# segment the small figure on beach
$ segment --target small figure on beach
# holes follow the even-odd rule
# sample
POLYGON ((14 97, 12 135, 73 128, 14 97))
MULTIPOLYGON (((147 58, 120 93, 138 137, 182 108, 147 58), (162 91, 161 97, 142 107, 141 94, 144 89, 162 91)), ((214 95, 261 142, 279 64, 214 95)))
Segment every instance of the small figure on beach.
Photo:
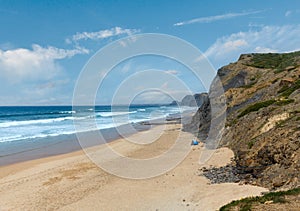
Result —
POLYGON ((191 145, 198 145, 200 143, 198 141, 194 139, 194 141, 193 139, 191 145))

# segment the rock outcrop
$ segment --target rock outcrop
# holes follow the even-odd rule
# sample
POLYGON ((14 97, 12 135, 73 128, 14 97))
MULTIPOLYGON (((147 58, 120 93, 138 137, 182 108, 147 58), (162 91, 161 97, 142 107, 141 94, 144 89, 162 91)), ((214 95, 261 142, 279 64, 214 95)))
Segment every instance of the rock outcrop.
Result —
MULTIPOLYGON (((219 69, 217 75, 222 82, 226 100, 226 113, 227 117, 223 135, 220 142, 220 146, 228 146, 235 152, 235 162, 240 174, 243 174, 246 182, 266 187, 271 189, 295 187, 300 185, 300 70, 300 52, 280 54, 247 54, 241 55, 238 61, 230 64, 219 69)), ((204 140, 208 133, 210 126, 211 118, 210 114, 212 105, 208 101, 202 104, 193 118, 192 122, 184 127, 187 130, 198 134, 198 136, 204 140)))
POLYGON ((182 102, 174 101, 170 104, 172 105, 188 106, 190 107, 201 107, 204 102, 208 99, 208 94, 206 93, 199 93, 201 94, 187 95, 180 101, 182 102))
POLYGON ((202 103, 195 115, 193 117, 191 123, 184 125, 183 130, 189 132, 193 133, 198 135, 198 136, 201 140, 205 140, 207 138, 210 127, 211 117, 210 101, 209 100, 208 95, 205 95, 205 98, 204 98, 202 103))

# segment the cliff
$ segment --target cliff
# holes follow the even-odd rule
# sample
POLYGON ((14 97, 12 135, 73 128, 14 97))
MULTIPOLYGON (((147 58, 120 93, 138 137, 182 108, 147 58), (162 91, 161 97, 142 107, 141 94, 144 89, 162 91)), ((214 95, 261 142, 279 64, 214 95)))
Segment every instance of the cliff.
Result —
POLYGON ((201 107, 203 103, 207 101, 208 97, 208 94, 206 93, 199 93, 201 94, 187 95, 181 100, 181 102, 174 101, 169 105, 178 105, 182 106, 197 107, 201 107))
MULTIPOLYGON (((238 61, 230 64, 219 69, 217 74, 223 85, 226 103, 226 120, 224 132, 220 142, 219 146, 228 146, 235 152, 235 162, 240 174, 243 174, 245 179, 248 183, 260 185, 272 189, 296 187, 300 185, 300 75, 300 52, 280 54, 247 54, 241 55, 238 61)), ((211 122, 211 106, 209 100, 202 104, 193 118, 191 124, 185 125, 184 130, 190 131, 196 133, 204 141, 208 134, 211 122)))

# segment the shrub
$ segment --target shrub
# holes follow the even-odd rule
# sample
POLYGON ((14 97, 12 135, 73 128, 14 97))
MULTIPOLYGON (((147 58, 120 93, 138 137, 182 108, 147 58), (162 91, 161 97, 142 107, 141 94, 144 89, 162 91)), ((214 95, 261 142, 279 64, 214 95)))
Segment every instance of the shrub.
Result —
POLYGON ((256 203, 260 203, 262 204, 266 202, 267 201, 273 201, 273 203, 286 203, 287 201, 284 197, 284 196, 291 195, 299 195, 300 193, 300 188, 296 188, 286 191, 271 192, 266 194, 262 196, 253 197, 249 197, 239 200, 233 201, 230 203, 226 205, 225 205, 218 210, 223 211, 228 211, 237 206, 241 209, 238 210, 251 210, 252 204, 256 203))
POLYGON ((253 54, 252 62, 251 62, 250 66, 256 67, 259 68, 266 68, 275 69, 275 71, 273 72, 278 73, 284 71, 289 66, 291 66, 296 65, 295 58, 295 57, 300 56, 300 51, 296 52, 281 54, 276 53, 260 54, 253 54))
POLYGON ((254 146, 255 142, 255 140, 253 139, 251 140, 247 143, 248 147, 248 149, 250 149, 254 146))
POLYGON ((280 96, 287 98, 295 91, 300 88, 300 79, 298 79, 298 80, 294 82, 291 86, 284 86, 277 92, 282 94, 280 96))
POLYGON ((242 117, 251 112, 257 111, 262 108, 267 107, 275 103, 277 101, 273 99, 271 100, 269 100, 256 103, 249 106, 243 111, 238 115, 238 118, 242 117))
POLYGON ((294 102, 296 100, 292 99, 285 99, 283 100, 277 101, 275 104, 279 106, 281 106, 289 104, 294 102))

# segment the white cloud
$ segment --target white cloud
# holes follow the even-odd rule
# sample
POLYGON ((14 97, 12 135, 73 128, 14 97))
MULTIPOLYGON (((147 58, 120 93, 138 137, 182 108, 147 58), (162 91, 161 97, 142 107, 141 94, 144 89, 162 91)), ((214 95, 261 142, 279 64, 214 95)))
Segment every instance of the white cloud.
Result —
POLYGON ((243 39, 240 39, 236 40, 230 40, 224 43, 225 50, 230 51, 238 49, 244 46, 246 46, 249 44, 243 39))
MULTIPOLYGON (((118 42, 121 46, 125 48, 126 47, 132 43, 136 42, 137 41, 137 37, 131 36, 131 37, 124 39, 119 40, 118 42)), ((135 32, 134 33, 139 32, 139 30, 135 30, 137 31, 135 32)), ((133 33, 130 33, 132 34, 128 34, 128 35, 132 35, 133 33)))
POLYGON ((287 17, 291 15, 292 13, 292 11, 288 11, 290 10, 286 11, 285 16, 287 17))
POLYGON ((147 91, 138 96, 138 98, 134 99, 133 103, 136 104, 155 104, 164 103, 168 103, 172 102, 172 98, 169 96, 161 92, 155 91, 147 91))
POLYGON ((28 80, 49 79, 53 77, 60 71, 60 67, 56 61, 59 60, 72 57, 77 54, 84 54, 88 53, 88 50, 83 48, 78 48, 69 50, 65 49, 60 49, 55 47, 51 47, 44 48, 36 44, 32 45, 32 49, 19 48, 10 50, 0 50, 0 71, 1 75, 11 82, 15 83, 24 80, 28 80))
POLYGON ((179 74, 180 73, 176 70, 166 70, 165 73, 175 75, 179 74))
POLYGON ((126 73, 130 71, 132 68, 132 60, 130 60, 126 62, 121 69, 122 74, 123 73, 126 73))
MULTIPOLYGON (((171 90, 167 90, 166 93, 161 92, 157 91, 150 91, 144 92, 134 99, 133 104, 155 104, 166 103, 170 103, 175 100, 177 101, 181 101, 184 96, 193 94, 191 91, 187 90, 177 90, 173 89, 171 90)), ((164 89, 168 84, 163 84, 164 88, 162 87, 160 88, 164 89)))
POLYGON ((139 30, 133 29, 124 29, 120 27, 114 27, 114 28, 102 30, 95 32, 78 32, 74 35, 73 35, 71 39, 66 39, 67 44, 68 43, 71 43, 72 41, 76 42, 82 40, 99 40, 112 37, 114 36, 125 35, 131 35, 135 33, 139 32, 139 30))
POLYGON ((251 12, 233 13, 229 13, 220 15, 204 17, 197 18, 185 21, 179 22, 174 24, 174 26, 179 26, 191 24, 196 23, 210 23, 216 21, 222 20, 229 19, 242 16, 245 16, 262 12, 263 11, 253 11, 251 12))
POLYGON ((257 46, 256 48, 255 46, 254 52, 265 53, 276 53, 277 51, 277 50, 266 47, 257 46))
POLYGON ((163 83, 160 88, 163 90, 165 90, 169 89, 169 82, 168 81, 164 83, 163 83))
POLYGON ((299 38, 300 30, 300 25, 287 25, 283 26, 264 26, 256 30, 250 30, 246 32, 240 32, 236 33, 226 36, 217 39, 215 43, 209 47, 205 53, 205 55, 216 67, 222 66, 234 61, 238 58, 240 54, 245 53, 250 53, 254 52, 258 53, 275 52, 286 52, 295 51, 300 49, 300 42, 299 38))
POLYGON ((299 15, 300 11, 300 9, 295 9, 297 10, 287 10, 284 15, 286 16, 284 17, 296 16, 294 15, 299 15))

